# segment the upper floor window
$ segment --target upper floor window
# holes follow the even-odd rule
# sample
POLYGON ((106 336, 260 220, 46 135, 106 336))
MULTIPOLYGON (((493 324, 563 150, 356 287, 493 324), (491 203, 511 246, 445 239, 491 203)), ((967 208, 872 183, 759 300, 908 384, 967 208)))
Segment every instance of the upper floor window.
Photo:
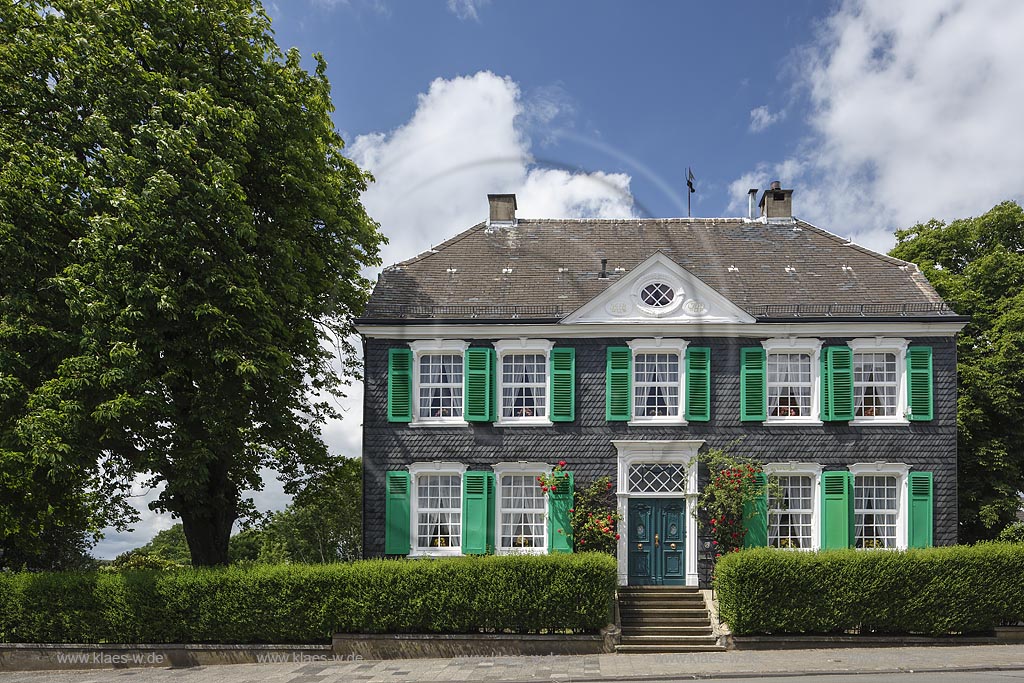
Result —
POLYGON ((687 342, 682 340, 648 339, 629 342, 633 352, 632 367, 632 420, 638 422, 683 422, 683 362, 687 342))
POLYGON ((646 305, 655 308, 661 308, 670 304, 675 298, 675 292, 673 288, 664 282, 654 282, 643 287, 640 293, 641 302, 646 305))
POLYGON ((815 339, 793 337, 767 340, 761 343, 765 350, 766 422, 816 422, 818 418, 820 383, 819 357, 822 341, 815 339))
POLYGON ((852 351, 853 407, 854 423, 888 422, 893 424, 906 422, 907 391, 906 380, 906 362, 907 340, 877 337, 851 340, 848 344, 852 351))
POLYGON ((548 412, 549 384, 549 355, 553 343, 543 340, 522 339, 510 341, 499 341, 494 344, 498 357, 498 424, 550 424, 548 412))
POLYGON ((414 356, 414 382, 413 393, 415 404, 413 423, 422 425, 439 424, 464 424, 464 353, 469 344, 459 340, 425 340, 411 343, 410 347, 414 356))

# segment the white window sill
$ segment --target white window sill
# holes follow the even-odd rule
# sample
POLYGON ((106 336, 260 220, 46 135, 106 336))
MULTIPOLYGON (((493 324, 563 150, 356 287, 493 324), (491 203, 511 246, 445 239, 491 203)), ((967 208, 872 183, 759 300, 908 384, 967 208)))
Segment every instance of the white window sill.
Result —
POLYGON ((891 552, 904 551, 909 548, 906 546, 897 546, 893 547, 883 547, 861 548, 853 548, 856 550, 862 552, 891 552))
POLYGON ((504 418, 495 422, 493 426, 500 427, 538 427, 551 426, 552 422, 546 418, 525 418, 521 419, 509 418, 504 418))
POLYGON ((817 420, 809 418, 774 418, 762 422, 762 425, 767 426, 819 426, 823 424, 822 420, 817 420))
POLYGON ((412 558, 421 557, 443 557, 462 556, 461 547, 453 547, 455 548, 435 549, 414 549, 409 553, 408 557, 412 558))
POLYGON ((769 545, 770 548, 777 550, 783 550, 789 552, 816 552, 821 549, 815 546, 803 548, 793 547, 782 547, 769 545))
POLYGON ((496 555, 544 555, 548 552, 546 547, 536 547, 534 548, 500 548, 496 550, 496 555))
POLYGON ((421 420, 415 420, 409 424, 412 427, 465 427, 470 426, 468 422, 462 419, 438 420, 432 420, 425 419, 421 420))
POLYGON ((860 417, 850 421, 849 424, 856 426, 870 426, 874 425, 887 426, 909 425, 909 421, 903 418, 893 417, 869 418, 860 417))
POLYGON ((676 417, 668 418, 634 418, 628 422, 628 426, 685 426, 689 423, 685 419, 676 417))

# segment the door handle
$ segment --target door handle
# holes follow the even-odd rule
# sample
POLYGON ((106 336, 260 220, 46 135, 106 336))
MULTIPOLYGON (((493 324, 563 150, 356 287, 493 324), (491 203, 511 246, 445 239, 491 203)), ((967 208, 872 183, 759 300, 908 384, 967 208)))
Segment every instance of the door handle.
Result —
POLYGON ((642 551, 643 547, 643 544, 641 543, 637 543, 637 549, 638 551, 642 551))
POLYGON ((674 550, 676 549, 676 545, 673 541, 673 543, 670 543, 670 549, 674 550))
POLYGON ((659 547, 660 539, 659 540, 659 535, 656 533, 654 537, 654 543, 655 547, 659 547))

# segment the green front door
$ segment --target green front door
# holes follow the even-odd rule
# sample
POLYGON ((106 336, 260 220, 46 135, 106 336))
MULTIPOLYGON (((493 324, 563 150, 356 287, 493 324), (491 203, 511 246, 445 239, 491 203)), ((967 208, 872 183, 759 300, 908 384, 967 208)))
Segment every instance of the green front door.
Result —
POLYGON ((655 499, 639 498, 630 500, 628 504, 628 580, 630 585, 685 585, 685 501, 681 499, 655 499))

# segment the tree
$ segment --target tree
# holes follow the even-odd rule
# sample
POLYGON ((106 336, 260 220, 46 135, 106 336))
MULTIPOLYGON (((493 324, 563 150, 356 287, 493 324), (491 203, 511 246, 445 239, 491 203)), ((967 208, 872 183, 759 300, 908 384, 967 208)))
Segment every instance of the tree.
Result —
POLYGON ((1019 494, 1024 488, 1024 362, 1024 239, 1024 210, 1014 202, 1003 202, 980 217, 960 219, 947 223, 933 220, 897 232, 897 244, 891 255, 917 264, 939 294, 959 313, 972 318, 958 337, 958 460, 960 541, 973 541, 994 536, 1013 519, 1020 504, 1019 494))
POLYGON ((191 561, 189 550, 182 524, 178 523, 168 529, 158 532, 150 542, 132 552, 161 559, 179 565, 188 565, 191 561))
POLYGON ((260 469, 275 468, 294 490, 330 463, 319 432, 355 367, 352 320, 367 300, 369 286, 360 269, 375 264, 382 237, 358 200, 369 178, 341 154, 343 144, 329 117, 333 110, 324 60, 317 54, 313 74, 302 69, 297 51, 279 52, 260 4, 246 0, 209 0, 198 5, 167 0, 61 0, 50 2, 0 0, 0 239, 6 272, 0 282, 0 335, 10 350, 0 354, 0 448, 17 497, 0 504, 16 508, 26 494, 23 476, 41 478, 45 495, 68 504, 84 532, 125 517, 124 489, 139 472, 165 487, 152 508, 180 516, 194 565, 227 564, 229 534, 236 519, 248 512, 241 492, 261 486, 260 469))

